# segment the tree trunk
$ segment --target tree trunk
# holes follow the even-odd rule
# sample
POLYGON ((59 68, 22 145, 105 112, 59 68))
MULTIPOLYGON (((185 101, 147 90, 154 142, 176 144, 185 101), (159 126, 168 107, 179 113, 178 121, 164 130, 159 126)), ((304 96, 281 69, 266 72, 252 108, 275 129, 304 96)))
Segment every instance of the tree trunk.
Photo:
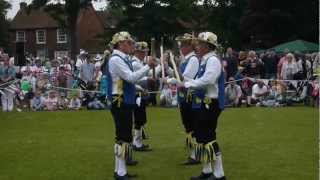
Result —
POLYGON ((69 44, 71 60, 72 58, 75 62, 76 60, 76 56, 79 52, 78 45, 78 41, 77 24, 77 17, 69 17, 68 20, 69 32, 70 42, 69 44))

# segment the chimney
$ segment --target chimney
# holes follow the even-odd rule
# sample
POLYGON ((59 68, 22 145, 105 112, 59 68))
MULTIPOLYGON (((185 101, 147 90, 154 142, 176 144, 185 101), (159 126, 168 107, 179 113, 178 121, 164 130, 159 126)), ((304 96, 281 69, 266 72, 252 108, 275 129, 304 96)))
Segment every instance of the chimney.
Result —
POLYGON ((21 2, 20 5, 20 9, 26 9, 27 7, 27 3, 25 2, 21 2))

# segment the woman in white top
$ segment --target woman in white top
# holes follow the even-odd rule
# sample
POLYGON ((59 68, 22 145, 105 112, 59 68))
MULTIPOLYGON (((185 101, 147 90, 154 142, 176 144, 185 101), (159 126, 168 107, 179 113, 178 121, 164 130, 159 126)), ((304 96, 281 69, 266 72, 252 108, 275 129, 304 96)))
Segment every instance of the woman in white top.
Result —
POLYGON ((292 80, 294 75, 294 74, 298 72, 298 67, 297 63, 293 54, 289 53, 286 56, 286 60, 282 66, 281 73, 281 79, 286 80, 292 80))

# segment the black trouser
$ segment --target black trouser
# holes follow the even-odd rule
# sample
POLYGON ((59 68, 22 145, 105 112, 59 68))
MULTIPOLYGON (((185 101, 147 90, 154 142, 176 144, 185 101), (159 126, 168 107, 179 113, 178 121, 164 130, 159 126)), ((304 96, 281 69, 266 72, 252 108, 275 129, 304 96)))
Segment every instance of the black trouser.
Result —
POLYGON ((181 102, 179 108, 180 106, 180 111, 182 122, 185 128, 186 133, 190 133, 190 132, 194 131, 194 121, 196 117, 195 117, 193 112, 194 112, 192 108, 192 104, 190 103, 185 102, 181 102))
POLYGON ((111 111, 115 123, 116 137, 116 143, 117 143, 121 144, 122 142, 131 143, 133 138, 132 136, 132 132, 133 120, 132 121, 133 106, 129 105, 126 105, 122 103, 118 104, 118 100, 114 102, 112 102, 111 111))
MULTIPOLYGON (((147 121, 146 112, 146 99, 142 98, 141 99, 141 103, 139 107, 137 104, 134 110, 134 128, 138 130, 140 130, 142 126, 144 126, 145 125, 147 121)), ((138 95, 137 99, 139 97, 138 95)))
POLYGON ((208 104, 208 110, 205 104, 203 102, 200 109, 195 109, 194 111, 195 123, 194 121, 195 127, 195 135, 197 143, 200 143, 205 144, 213 141, 216 140, 216 130, 219 114, 220 116, 221 110, 219 107, 219 104, 217 99, 212 99, 210 104, 208 104))

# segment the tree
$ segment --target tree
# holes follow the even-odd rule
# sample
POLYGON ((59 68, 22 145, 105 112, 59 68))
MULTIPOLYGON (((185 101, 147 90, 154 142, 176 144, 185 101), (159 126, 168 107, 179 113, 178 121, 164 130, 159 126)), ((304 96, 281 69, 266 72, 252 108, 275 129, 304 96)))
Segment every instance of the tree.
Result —
POLYGON ((172 41, 176 35, 187 32, 193 31, 195 26, 191 23, 191 26, 186 25, 190 22, 186 20, 195 18, 191 16, 194 15, 195 0, 136 0, 132 1, 122 0, 108 0, 109 4, 107 11, 111 11, 116 9, 122 13, 123 17, 119 22, 117 27, 116 27, 115 31, 125 30, 130 32, 137 37, 144 40, 149 40, 153 37, 155 37, 159 43, 162 36, 164 39, 164 43, 168 46, 172 46, 172 41))
POLYGON ((240 33, 239 26, 240 22, 239 18, 243 15, 244 10, 246 6, 246 0, 207 0, 202 3, 198 0, 137 0, 133 1, 121 0, 109 0, 109 6, 107 10, 112 10, 117 9, 123 13, 124 17, 120 22, 116 30, 128 30, 141 39, 149 39, 154 36, 159 41, 161 36, 163 36, 167 46, 172 46, 172 41, 174 37, 180 34, 188 32, 212 31, 218 34, 220 41, 223 45, 228 45, 232 44, 238 47, 240 44, 239 31, 240 33))
POLYGON ((265 48, 269 48, 279 43, 292 40, 301 39, 316 42, 318 41, 319 26, 318 13, 319 2, 315 0, 308 0, 304 1, 296 0, 284 0, 280 1, 272 0, 248 0, 248 5, 246 13, 241 19, 241 32, 242 40, 247 46, 252 48, 256 47, 265 48))
POLYGON ((4 0, 0 0, 0 35, 0 47, 3 47, 7 49, 9 46, 8 47, 9 38, 8 40, 9 35, 8 31, 9 23, 7 19, 6 18, 7 10, 11 8, 11 6, 8 2, 4 0))
POLYGON ((37 9, 38 8, 44 8, 44 10, 50 14, 53 18, 59 22, 61 26, 66 28, 69 36, 70 40, 69 44, 71 52, 71 59, 75 59, 76 54, 79 52, 77 40, 77 22, 80 10, 87 7, 91 5, 92 0, 55 0, 53 4, 51 0, 33 0, 31 4, 29 6, 30 10, 33 8, 37 9))

